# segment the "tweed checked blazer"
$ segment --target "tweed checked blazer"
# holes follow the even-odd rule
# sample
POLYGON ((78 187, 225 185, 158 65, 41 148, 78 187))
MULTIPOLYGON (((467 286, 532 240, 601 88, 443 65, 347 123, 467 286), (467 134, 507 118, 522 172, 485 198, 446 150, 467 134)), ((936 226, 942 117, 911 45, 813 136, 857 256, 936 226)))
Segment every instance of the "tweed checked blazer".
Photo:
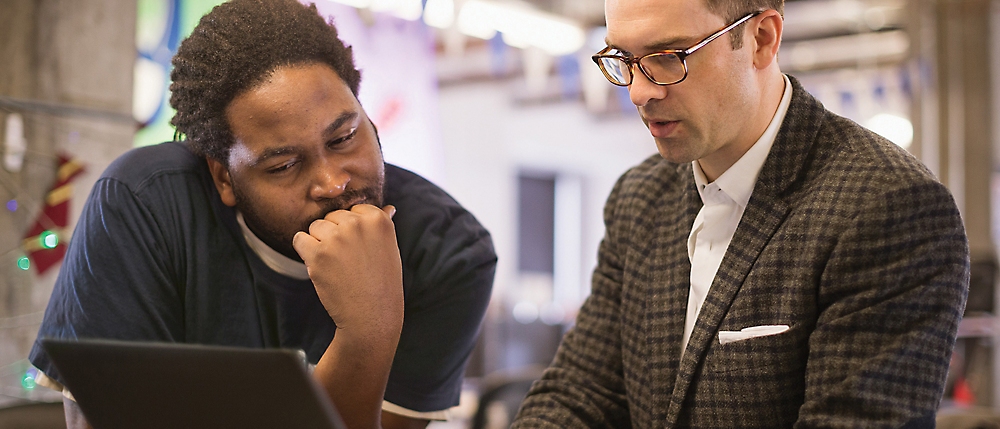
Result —
POLYGON ((967 297, 969 268, 967 241, 960 215, 949 192, 914 158, 895 145, 848 120, 830 113, 794 79, 791 105, 695 325, 682 361, 680 348, 689 289, 690 266, 686 241, 701 205, 690 163, 674 164, 655 155, 621 176, 605 206, 606 234, 600 247, 590 296, 582 306, 575 325, 563 339, 555 359, 523 403, 513 428, 635 427, 640 428, 933 427, 958 326, 967 297), (762 325, 789 325, 789 331, 720 345, 718 333, 762 325))

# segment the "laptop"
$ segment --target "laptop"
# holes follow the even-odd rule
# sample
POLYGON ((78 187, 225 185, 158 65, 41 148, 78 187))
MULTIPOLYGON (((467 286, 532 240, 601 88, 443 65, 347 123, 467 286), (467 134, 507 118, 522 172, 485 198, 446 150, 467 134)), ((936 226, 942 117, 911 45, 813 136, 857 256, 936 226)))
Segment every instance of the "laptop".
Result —
POLYGON ((105 340, 67 340, 43 339, 41 343, 91 425, 97 429, 170 428, 208 429, 231 428, 300 428, 343 429, 344 425, 325 393, 310 377, 301 352, 284 349, 259 349, 167 343, 132 342, 105 340))

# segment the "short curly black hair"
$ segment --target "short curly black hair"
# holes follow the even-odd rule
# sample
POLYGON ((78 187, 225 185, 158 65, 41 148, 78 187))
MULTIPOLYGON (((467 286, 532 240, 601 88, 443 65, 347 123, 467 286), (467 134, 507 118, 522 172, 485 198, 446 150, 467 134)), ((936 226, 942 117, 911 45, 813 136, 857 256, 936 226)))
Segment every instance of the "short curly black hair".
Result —
POLYGON ((182 134, 193 151, 227 165, 228 154, 234 140, 225 117, 225 109, 235 97, 261 83, 279 67, 314 63, 327 64, 336 72, 357 96, 360 82, 360 72, 355 68, 352 49, 339 40, 336 27, 319 15, 314 4, 306 6, 294 0, 233 0, 217 6, 202 18, 189 37, 181 43, 172 61, 173 65, 170 104, 177 111, 170 123, 177 129, 176 139, 182 134))

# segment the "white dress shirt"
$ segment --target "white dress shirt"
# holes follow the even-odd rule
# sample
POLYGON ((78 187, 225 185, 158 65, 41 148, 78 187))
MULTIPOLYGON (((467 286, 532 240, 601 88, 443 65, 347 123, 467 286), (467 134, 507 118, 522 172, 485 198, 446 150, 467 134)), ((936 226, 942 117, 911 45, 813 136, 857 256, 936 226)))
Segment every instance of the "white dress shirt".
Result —
POLYGON ((688 252, 691 265, 690 286, 681 351, 681 357, 686 348, 699 313, 748 203, 758 176, 774 142, 791 100, 792 87, 789 79, 783 75, 785 84, 783 95, 778 107, 770 123, 763 134, 741 158, 713 182, 709 184, 697 160, 692 162, 695 180, 699 193, 704 204, 694 221, 688 241, 688 252))

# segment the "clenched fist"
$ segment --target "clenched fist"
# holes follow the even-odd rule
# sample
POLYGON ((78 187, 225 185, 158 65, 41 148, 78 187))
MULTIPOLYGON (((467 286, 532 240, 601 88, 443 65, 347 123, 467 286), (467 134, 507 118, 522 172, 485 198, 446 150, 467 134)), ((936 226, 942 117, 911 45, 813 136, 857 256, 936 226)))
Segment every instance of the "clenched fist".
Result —
POLYGON ((395 335, 397 340, 402 324, 403 308, 402 267, 392 219, 395 209, 392 205, 382 209, 366 204, 358 204, 347 210, 333 211, 310 225, 308 233, 299 231, 293 238, 293 246, 304 262, 321 301, 338 328, 380 335, 395 335))

